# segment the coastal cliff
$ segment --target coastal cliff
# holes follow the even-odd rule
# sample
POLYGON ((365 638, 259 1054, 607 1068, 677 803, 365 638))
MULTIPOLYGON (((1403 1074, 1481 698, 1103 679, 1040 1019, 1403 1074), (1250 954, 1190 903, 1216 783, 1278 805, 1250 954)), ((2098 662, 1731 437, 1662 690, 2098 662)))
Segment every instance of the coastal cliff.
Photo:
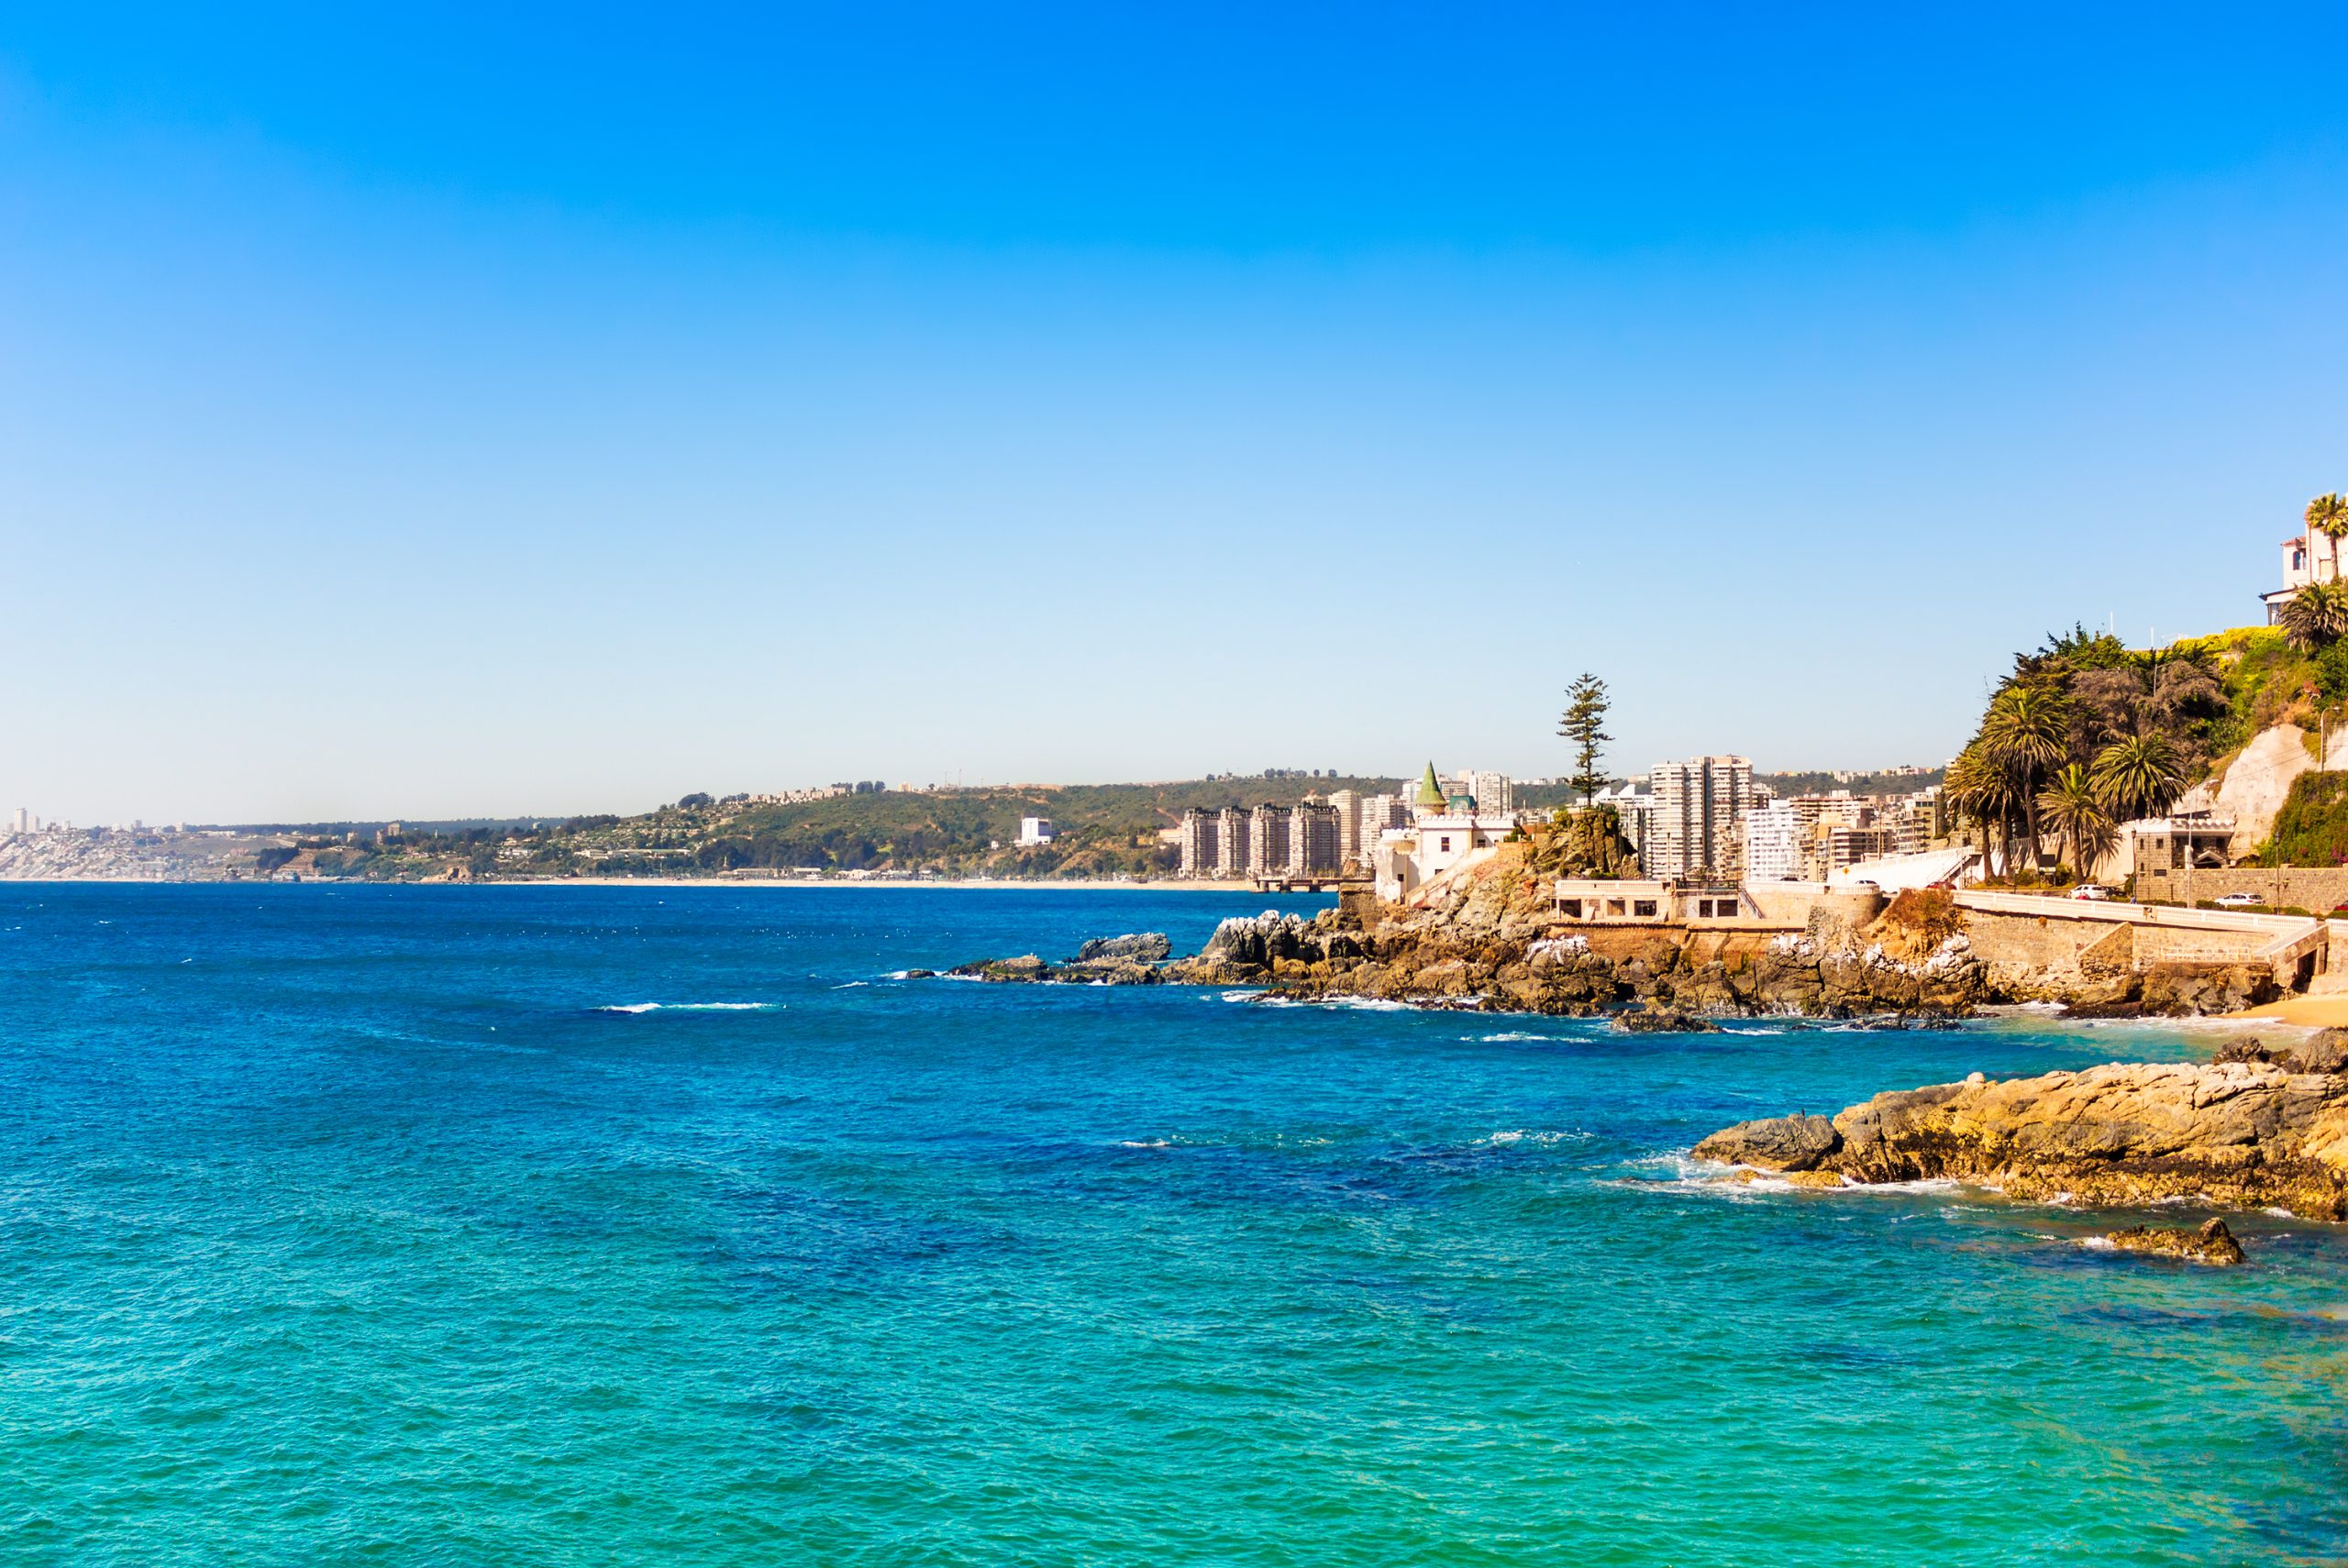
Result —
POLYGON ((1695 1146, 1697 1157, 1768 1171, 1814 1174, 1860 1185, 1951 1177, 1995 1187, 2014 1197, 2122 1207, 2181 1198, 2240 1207, 2279 1208, 2312 1220, 2348 1220, 2348 1031, 2327 1031, 2294 1050, 2273 1051, 2254 1041, 2236 1042, 2210 1064, 2115 1064, 2018 1080, 1968 1079, 1880 1095, 1828 1118, 1798 1114, 1742 1123, 1714 1133, 1695 1146))

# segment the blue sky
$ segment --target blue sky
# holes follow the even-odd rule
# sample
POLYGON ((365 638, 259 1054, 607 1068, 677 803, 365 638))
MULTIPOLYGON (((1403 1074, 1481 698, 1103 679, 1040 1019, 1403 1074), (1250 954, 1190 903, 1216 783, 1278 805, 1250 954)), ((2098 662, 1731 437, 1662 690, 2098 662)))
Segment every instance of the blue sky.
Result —
POLYGON ((1779 767, 1939 760, 1963 738, 1988 678, 2053 626, 2112 618, 2134 639, 2245 623, 2308 495, 2344 485, 2348 108, 2326 75, 2348 38, 2337 8, 1835 8, 1336 6, 947 10, 866 5, 811 9, 273 10, 12 7, 0 30, 0 802, 83 821, 567 812, 845 778, 1095 780, 1277 767, 1560 768, 1559 691, 1584 668, 1614 686, 1618 766, 1721 749, 1779 767))

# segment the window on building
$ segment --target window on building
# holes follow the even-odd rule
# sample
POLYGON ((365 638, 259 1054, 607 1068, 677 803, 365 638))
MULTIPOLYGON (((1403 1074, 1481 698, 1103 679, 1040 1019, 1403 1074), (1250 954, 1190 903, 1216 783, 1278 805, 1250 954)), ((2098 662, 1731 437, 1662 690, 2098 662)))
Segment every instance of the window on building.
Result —
POLYGON ((1611 899, 1606 901, 1607 913, 1615 916, 1623 916, 1625 911, 1625 900, 1619 899, 1611 899))
POLYGON ((1634 902, 1634 914, 1641 917, 1654 917, 1657 911, 1657 902, 1652 900, 1638 900, 1634 902))
POLYGON ((1451 838, 1447 835, 1439 837, 1439 852, 1449 852, 1451 848, 1451 838))
POLYGON ((1558 911, 1571 918, 1579 919, 1582 915, 1582 901, 1578 899, 1559 899, 1557 902, 1558 911))

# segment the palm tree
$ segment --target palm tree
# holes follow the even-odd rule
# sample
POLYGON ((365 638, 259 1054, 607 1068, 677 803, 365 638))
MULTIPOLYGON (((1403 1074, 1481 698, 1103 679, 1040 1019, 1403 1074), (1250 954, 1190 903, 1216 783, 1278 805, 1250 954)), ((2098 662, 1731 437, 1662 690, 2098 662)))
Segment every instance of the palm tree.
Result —
POLYGON ((2099 753, 2092 767, 2091 779, 2099 799, 2123 822, 2164 813, 2184 790, 2187 777, 2174 744, 2165 734, 2153 731, 2117 740, 2099 753))
POLYGON ((2086 767, 2070 762, 2053 773, 2036 802, 2057 833, 2071 843, 2073 853, 2071 863, 2076 873, 2084 879, 2114 842, 2115 830, 2086 767))
POLYGON ((2010 863, 2010 831, 2016 801, 2010 773, 1988 759, 1977 741, 1965 748, 1949 767, 1944 786, 1955 810, 1975 824, 1980 833, 1982 870, 1985 876, 2010 863), (2000 836, 2009 851, 1993 861, 1991 851, 1993 832, 2000 836))
POLYGON ((1988 758, 2010 773, 2023 809, 2027 839, 2033 866, 2041 855, 2038 785, 2046 773, 2064 759, 2067 750, 2067 708, 2062 692, 2053 686, 2025 683, 2013 685, 1999 694, 1985 719, 1978 739, 1988 758))
POLYGON ((2314 654, 2348 633, 2348 584, 2336 580, 2306 584, 2281 606, 2277 621, 2294 649, 2314 654))
POLYGON ((2308 504, 2304 515, 2309 534, 2321 533, 2331 541, 2334 580, 2339 577, 2339 541, 2348 534, 2348 499, 2338 492, 2329 492, 2312 499, 2308 504))

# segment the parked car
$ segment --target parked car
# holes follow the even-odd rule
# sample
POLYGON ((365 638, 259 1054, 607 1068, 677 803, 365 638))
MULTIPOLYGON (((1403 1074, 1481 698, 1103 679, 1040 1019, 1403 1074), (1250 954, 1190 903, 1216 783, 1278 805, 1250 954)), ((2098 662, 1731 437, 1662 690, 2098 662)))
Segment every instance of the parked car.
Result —
POLYGON ((2119 890, 2106 885, 2092 883, 2084 883, 2074 889, 2069 895, 2072 899, 2095 901, 2110 900, 2120 897, 2119 890))
POLYGON ((2257 895, 2244 891, 2238 891, 2221 896, 2212 901, 2217 908, 2232 910, 2262 908, 2265 901, 2257 895))

